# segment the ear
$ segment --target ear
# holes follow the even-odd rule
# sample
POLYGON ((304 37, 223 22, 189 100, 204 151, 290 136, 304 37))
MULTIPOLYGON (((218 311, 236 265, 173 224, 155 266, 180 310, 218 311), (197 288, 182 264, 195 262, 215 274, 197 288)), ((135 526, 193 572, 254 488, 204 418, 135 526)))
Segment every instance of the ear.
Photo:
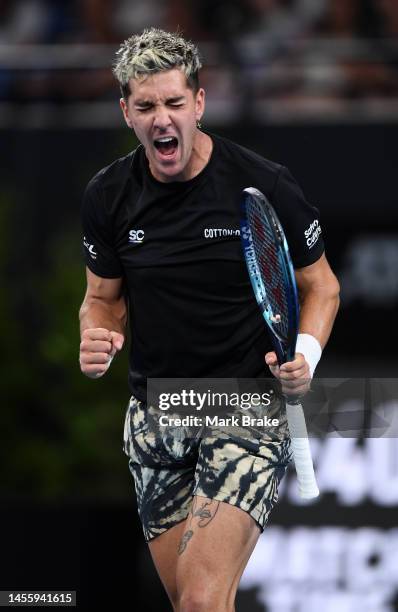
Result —
POLYGON ((197 93, 195 99, 195 115, 196 121, 200 121, 204 113, 205 107, 205 92, 203 88, 200 88, 197 93))
POLYGON ((133 128, 131 120, 129 115, 129 111, 128 106, 124 98, 122 98, 124 97, 120 98, 120 106, 125 120, 128 127, 133 128))

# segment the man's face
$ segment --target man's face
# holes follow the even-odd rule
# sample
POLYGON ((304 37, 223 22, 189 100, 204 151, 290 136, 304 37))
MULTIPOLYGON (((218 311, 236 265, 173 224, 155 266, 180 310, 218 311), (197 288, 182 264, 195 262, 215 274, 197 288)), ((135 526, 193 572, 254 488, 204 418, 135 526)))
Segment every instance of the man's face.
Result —
POLYGON ((204 110, 204 90, 200 88, 196 95, 187 84, 186 75, 180 70, 176 68, 171 70, 156 73, 142 79, 130 79, 130 95, 127 102, 122 98, 120 103, 127 125, 133 128, 138 138, 145 148, 151 171, 155 178, 163 182, 185 180, 190 178, 195 155, 194 147, 197 134, 196 122, 201 118, 204 110))

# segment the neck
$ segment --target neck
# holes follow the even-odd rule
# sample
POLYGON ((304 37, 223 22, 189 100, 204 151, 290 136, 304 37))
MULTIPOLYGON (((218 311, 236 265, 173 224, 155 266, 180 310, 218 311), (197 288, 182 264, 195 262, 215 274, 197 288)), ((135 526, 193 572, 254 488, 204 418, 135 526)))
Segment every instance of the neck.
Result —
POLYGON ((212 151, 213 143, 210 137, 206 134, 197 129, 193 145, 191 160, 186 169, 187 171, 187 176, 186 180, 190 180, 196 176, 202 171, 209 161, 212 151))

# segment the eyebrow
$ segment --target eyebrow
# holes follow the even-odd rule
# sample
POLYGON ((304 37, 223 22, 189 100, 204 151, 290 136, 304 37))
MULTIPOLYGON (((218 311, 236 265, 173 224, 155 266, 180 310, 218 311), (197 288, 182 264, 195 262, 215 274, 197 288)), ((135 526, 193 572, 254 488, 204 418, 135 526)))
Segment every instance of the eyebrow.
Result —
MULTIPOLYGON (((135 106, 150 106, 154 104, 151 100, 139 99, 134 102, 135 106)), ((171 97, 166 99, 166 104, 169 103, 177 103, 185 100, 185 96, 174 96, 176 97, 171 97)))

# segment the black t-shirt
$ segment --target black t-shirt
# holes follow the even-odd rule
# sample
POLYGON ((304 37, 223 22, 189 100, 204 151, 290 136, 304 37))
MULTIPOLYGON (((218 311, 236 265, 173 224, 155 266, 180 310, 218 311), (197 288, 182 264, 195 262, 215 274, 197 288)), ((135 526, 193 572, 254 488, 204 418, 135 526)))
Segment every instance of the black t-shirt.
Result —
POLYGON ((146 378, 213 377, 251 377, 266 376, 264 354, 272 349, 262 316, 254 298, 242 253, 239 228, 241 195, 245 187, 256 187, 268 197, 275 208, 286 234, 294 266, 298 268, 312 264, 320 257, 324 249, 317 210, 306 201, 300 188, 286 168, 270 161, 232 142, 211 134, 213 149, 209 162, 199 175, 186 182, 160 183, 150 173, 145 152, 142 146, 98 173, 89 183, 84 196, 82 215, 86 264, 94 274, 107 278, 124 277, 128 296, 131 339, 129 362, 129 383, 132 393, 140 399, 146 400, 146 378))

